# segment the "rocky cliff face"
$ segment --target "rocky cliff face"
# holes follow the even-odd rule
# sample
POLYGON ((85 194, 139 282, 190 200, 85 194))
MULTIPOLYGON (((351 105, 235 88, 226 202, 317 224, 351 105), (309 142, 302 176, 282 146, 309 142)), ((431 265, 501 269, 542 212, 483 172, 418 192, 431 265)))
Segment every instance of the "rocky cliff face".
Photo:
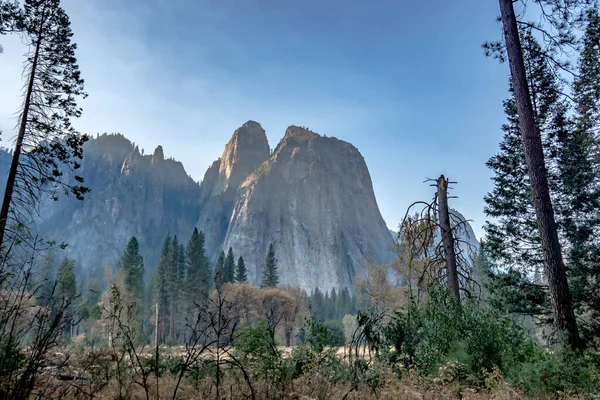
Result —
POLYGON ((225 147, 222 157, 213 163, 205 173, 200 190, 200 206, 201 212, 196 225, 205 232, 207 250, 210 257, 215 260, 222 247, 236 199, 237 191, 242 182, 260 165, 270 156, 270 149, 264 129, 257 122, 249 121, 235 131, 231 139, 225 147))
POLYGON ((71 198, 62 198, 56 202, 49 202, 43 206, 38 225, 39 232, 46 237, 68 244, 66 255, 76 259, 83 270, 107 266, 114 267, 130 236, 136 236, 140 242, 147 269, 152 269, 156 262, 162 242, 167 232, 186 238, 190 235, 199 214, 199 185, 188 176, 181 163, 171 159, 165 159, 162 147, 158 146, 152 155, 142 155, 132 143, 120 135, 102 135, 86 143, 81 173, 91 191, 82 202, 71 198))
MULTIPOLYGON (((129 238, 135 235, 139 240, 147 271, 155 267, 162 242, 167 233, 176 234, 186 242, 195 225, 205 233, 208 256, 215 261, 220 251, 232 247, 236 255, 243 255, 251 282, 261 283, 264 260, 269 244, 275 245, 281 284, 301 285, 305 290, 348 287, 352 291, 358 275, 365 273, 368 262, 379 264, 394 260, 396 255, 394 241, 379 212, 367 166, 359 151, 349 143, 330 137, 324 137, 302 127, 290 126, 272 154, 264 129, 255 121, 249 121, 234 132, 221 157, 209 167, 200 186, 188 176, 181 163, 164 157, 161 145, 150 155, 141 154, 137 147, 121 135, 102 135, 86 143, 81 173, 91 191, 82 202, 69 197, 43 204, 37 226, 41 236, 68 243, 66 254, 76 259, 83 270, 115 266, 129 238)), ((0 150, 0 179, 5 179, 11 156, 0 150)))
POLYGON ((225 234, 222 249, 233 248, 234 252, 244 257, 251 281, 257 283, 261 281, 264 258, 270 242, 275 246, 281 283, 299 284, 308 291, 317 287, 327 290, 343 287, 353 288, 356 277, 364 272, 369 261, 379 263, 390 261, 395 257, 393 241, 378 210, 369 173, 363 158, 355 147, 338 139, 324 137, 301 127, 291 126, 271 156, 254 171, 250 171, 236 192, 233 207, 222 219, 225 234))

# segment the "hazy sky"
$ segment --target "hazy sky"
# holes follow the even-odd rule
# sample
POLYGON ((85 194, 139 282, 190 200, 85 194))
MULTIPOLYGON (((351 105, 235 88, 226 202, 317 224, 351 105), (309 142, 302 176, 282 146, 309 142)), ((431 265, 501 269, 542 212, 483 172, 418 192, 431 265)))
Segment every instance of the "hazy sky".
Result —
MULTIPOLYGON (((508 67, 483 56, 482 42, 500 38, 497 2, 477 0, 429 0, 425 1, 375 0, 63 0, 79 47, 77 53, 89 98, 81 102, 85 113, 75 126, 86 133, 120 132, 149 152, 162 143, 166 154, 183 162, 190 176, 200 181, 211 162, 218 158, 234 130, 248 120, 257 120, 266 131, 272 148, 276 146, 288 125, 304 125, 319 133, 351 142, 360 150, 369 167, 381 213, 391 229, 398 226, 410 202, 432 198, 434 190, 422 181, 444 174, 456 182, 452 204, 473 222, 478 237, 484 221, 483 197, 492 187, 485 161, 497 151, 503 119, 502 101, 507 95, 508 67)), ((5 146, 14 134, 15 114, 20 102, 22 46, 17 38, 0 37, 5 53, 0 55, 0 122, 5 146)))

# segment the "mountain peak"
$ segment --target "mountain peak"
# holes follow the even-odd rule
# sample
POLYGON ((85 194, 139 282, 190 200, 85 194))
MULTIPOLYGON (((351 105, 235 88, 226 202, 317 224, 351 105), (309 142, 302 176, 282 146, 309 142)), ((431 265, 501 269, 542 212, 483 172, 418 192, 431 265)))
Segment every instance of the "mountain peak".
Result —
POLYGON ((152 156, 152 164, 156 164, 156 163, 164 161, 164 154, 163 147, 160 145, 158 145, 154 151, 153 155, 152 156))
POLYGON ((227 144, 220 159, 215 162, 208 170, 202 182, 202 198, 206 199, 219 194, 230 191, 235 192, 244 179, 249 175, 270 156, 270 149, 267 137, 265 131, 259 123, 255 121, 249 120, 236 130, 227 144))
POLYGON ((284 137, 284 139, 294 138, 302 140, 309 140, 315 138, 322 137, 313 131, 306 127, 291 125, 286 130, 284 137))

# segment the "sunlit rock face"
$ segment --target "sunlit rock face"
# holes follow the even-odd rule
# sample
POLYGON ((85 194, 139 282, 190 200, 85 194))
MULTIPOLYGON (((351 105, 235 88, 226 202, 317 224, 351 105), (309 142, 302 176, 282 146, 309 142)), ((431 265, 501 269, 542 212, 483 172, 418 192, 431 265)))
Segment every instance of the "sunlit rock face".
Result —
POLYGON ((259 283, 262 277, 264 258, 270 243, 275 246, 281 283, 298 284, 308 291, 318 287, 326 290, 343 287, 353 288, 357 276, 364 273, 368 262, 380 264, 391 260, 395 257, 393 241, 377 206, 368 169, 359 151, 349 143, 330 137, 324 137, 301 127, 291 126, 271 156, 245 178, 237 190, 232 210, 223 220, 227 226, 222 249, 232 247, 235 253, 244 256, 251 281, 259 283))
POLYGON ((201 212, 197 222, 198 228, 203 230, 206 238, 207 251, 211 259, 215 259, 222 248, 234 205, 237 191, 242 182, 258 167, 269 158, 270 150, 265 131, 257 122, 249 121, 236 130, 226 146, 220 159, 214 162, 205 173, 200 192, 200 204, 201 212))
MULTIPOLYGON (((335 138, 323 136, 302 127, 290 126, 275 149, 271 151, 265 131, 258 122, 248 121, 234 132, 221 157, 210 166, 200 185, 188 175, 181 163, 165 157, 161 145, 151 154, 144 155, 135 145, 120 134, 100 135, 85 144, 84 158, 80 172, 91 191, 82 202, 63 196, 56 202, 48 200, 42 204, 36 227, 41 236, 68 244, 64 254, 76 259, 82 272, 116 266, 121 253, 132 235, 138 238, 147 273, 155 268, 164 238, 168 233, 186 243, 194 227, 204 231, 208 256, 214 263, 220 252, 231 247, 237 257, 243 255, 251 282, 261 283, 265 254, 270 244, 274 245, 278 262, 280 283, 300 286, 310 292, 317 287, 323 290, 347 287, 353 292, 358 277, 365 273, 369 263, 380 265, 396 259, 394 239, 379 212, 367 166, 360 152, 351 144, 335 138)), ((7 151, 0 151, 0 185, 4 185, 11 158, 7 151)), ((470 226, 466 225, 466 238, 477 245, 470 226)))

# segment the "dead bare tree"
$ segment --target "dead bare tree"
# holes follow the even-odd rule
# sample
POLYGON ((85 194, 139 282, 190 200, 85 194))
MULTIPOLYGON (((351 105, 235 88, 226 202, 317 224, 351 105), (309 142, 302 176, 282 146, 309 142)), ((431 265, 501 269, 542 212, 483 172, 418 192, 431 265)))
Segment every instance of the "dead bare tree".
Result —
POLYGON ((110 294, 109 303, 105 310, 109 324, 111 325, 112 338, 109 345, 110 349, 113 353, 113 358, 116 362, 116 371, 119 388, 119 397, 124 396, 129 393, 132 385, 124 383, 131 378, 131 382, 141 387, 144 391, 146 399, 150 400, 150 385, 149 380, 152 370, 152 366, 148 364, 142 355, 146 349, 146 344, 138 345, 139 342, 144 343, 141 339, 142 332, 136 331, 134 323, 137 305, 135 303, 129 304, 125 304, 121 295, 121 291, 117 285, 113 283, 110 289, 110 294))
POLYGON ((419 293, 433 282, 444 282, 455 296, 458 301, 464 296, 469 298, 473 297, 472 287, 478 287, 472 278, 472 256, 475 250, 470 242, 462 238, 468 235, 467 227, 468 221, 463 219, 448 207, 448 191, 452 183, 442 175, 437 179, 428 179, 437 190, 431 202, 418 201, 410 205, 400 226, 399 239, 408 254, 404 255, 410 269, 419 262, 419 271, 412 271, 409 276, 413 279, 416 272, 417 286, 419 293))
POLYGON ((453 234, 451 226, 448 204, 448 187, 449 181, 442 174, 437 180, 437 202, 439 221, 439 225, 441 233, 444 250, 444 258, 447 274, 448 287, 455 297, 457 302, 460 304, 460 293, 458 277, 456 257, 453 234))

